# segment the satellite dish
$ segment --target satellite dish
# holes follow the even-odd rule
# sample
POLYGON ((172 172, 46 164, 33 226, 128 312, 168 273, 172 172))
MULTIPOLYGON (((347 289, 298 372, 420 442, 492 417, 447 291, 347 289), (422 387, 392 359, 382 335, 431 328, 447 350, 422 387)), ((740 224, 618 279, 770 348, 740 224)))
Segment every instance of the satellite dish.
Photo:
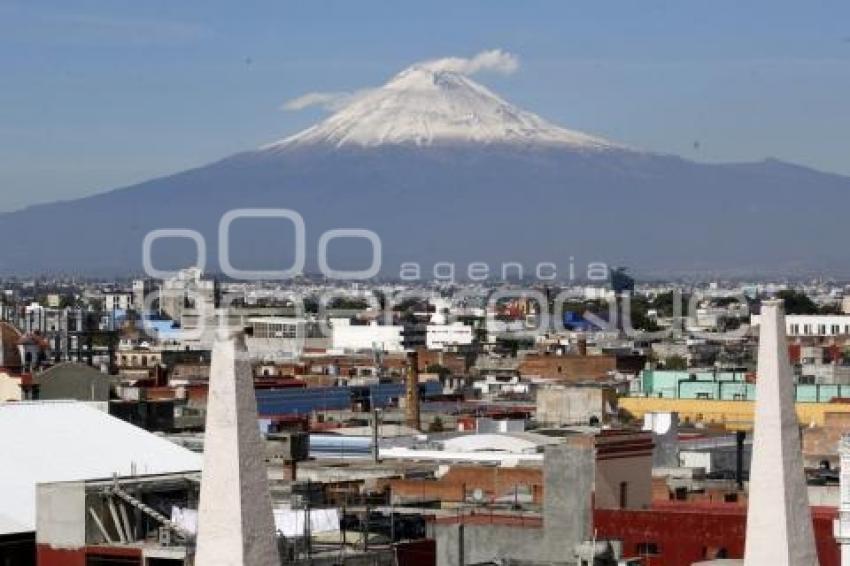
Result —
POLYGON ((480 488, 476 488, 473 492, 472 497, 474 502, 479 503, 484 503, 485 499, 485 495, 483 490, 480 488))

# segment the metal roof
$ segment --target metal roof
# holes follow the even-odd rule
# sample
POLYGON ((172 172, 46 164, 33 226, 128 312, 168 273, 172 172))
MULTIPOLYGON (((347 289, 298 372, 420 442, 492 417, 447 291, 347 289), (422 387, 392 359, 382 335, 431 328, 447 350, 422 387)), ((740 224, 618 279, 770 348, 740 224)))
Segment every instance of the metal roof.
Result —
POLYGON ((34 531, 36 523, 35 486, 39 483, 111 478, 114 474, 122 476, 171 473, 201 470, 201 456, 84 403, 69 401, 0 403, 0 453, 4 456, 0 468, 0 534, 34 531))

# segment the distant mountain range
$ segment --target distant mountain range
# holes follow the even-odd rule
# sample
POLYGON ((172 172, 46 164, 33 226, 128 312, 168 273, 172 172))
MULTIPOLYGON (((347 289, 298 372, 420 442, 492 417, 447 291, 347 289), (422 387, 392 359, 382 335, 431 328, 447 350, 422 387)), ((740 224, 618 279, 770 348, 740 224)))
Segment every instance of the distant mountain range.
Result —
MULTIPOLYGON (((426 277, 437 262, 454 262, 461 277, 471 262, 488 262, 496 275, 504 262, 520 262, 531 275, 537 262, 555 263, 559 279, 568 277, 570 264, 579 278, 589 261, 629 266, 641 276, 688 274, 850 274, 845 204, 850 200, 850 179, 773 160, 735 164, 702 164, 672 156, 639 151, 583 133, 561 128, 509 103, 464 75, 420 65, 408 68, 380 88, 365 92, 322 122, 289 138, 198 168, 86 198, 43 205, 0 215, 0 274, 73 273, 84 275, 110 275, 142 272, 142 239, 155 228, 188 228, 200 231, 207 241, 207 271, 218 271, 218 222, 224 212, 237 208, 277 207, 296 210, 305 218, 307 270, 315 271, 316 242, 323 231, 335 228, 365 228, 375 231, 383 241, 382 274, 397 277, 402 262, 419 262, 426 277)), ((233 225, 230 257, 237 268, 284 268, 293 258, 292 229, 279 220, 241 220, 233 225)), ((368 264, 368 249, 362 241, 340 240, 331 245, 331 262, 337 269, 356 269, 368 264)), ((170 239, 155 246, 154 257, 161 269, 191 262, 191 245, 170 239)))

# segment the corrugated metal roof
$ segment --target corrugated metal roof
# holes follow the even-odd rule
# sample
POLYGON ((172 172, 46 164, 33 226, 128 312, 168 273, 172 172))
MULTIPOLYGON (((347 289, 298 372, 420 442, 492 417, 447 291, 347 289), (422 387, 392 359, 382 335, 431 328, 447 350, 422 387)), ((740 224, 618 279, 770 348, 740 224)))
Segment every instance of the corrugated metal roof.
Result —
POLYGON ((0 533, 35 531, 35 486, 39 483, 111 478, 113 474, 132 475, 171 473, 200 470, 202 461, 199 455, 85 404, 71 401, 43 401, 0 404, 0 453, 3 461, 0 467, 0 533))

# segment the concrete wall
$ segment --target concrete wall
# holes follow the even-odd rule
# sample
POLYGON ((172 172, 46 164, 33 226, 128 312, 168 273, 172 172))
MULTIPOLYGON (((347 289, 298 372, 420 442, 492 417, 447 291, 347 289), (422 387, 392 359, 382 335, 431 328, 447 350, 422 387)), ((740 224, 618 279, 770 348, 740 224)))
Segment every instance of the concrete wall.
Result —
POLYGON ((652 479, 651 474, 652 466, 651 455, 619 459, 603 460, 597 462, 595 492, 595 506, 599 509, 612 509, 621 508, 620 496, 622 484, 625 488, 626 509, 642 509, 647 508, 651 505, 652 493, 652 479))
POLYGON ((595 476, 595 459, 591 437, 580 437, 575 444, 558 445, 546 447, 544 461, 544 528, 546 535, 545 555, 550 559, 563 558, 566 553, 571 553, 575 544, 589 539, 592 521, 592 504, 595 476))
POLYGON ((374 346, 384 351, 397 352, 402 351, 402 335, 403 327, 399 325, 379 325, 375 324, 365 325, 351 325, 335 319, 332 324, 332 345, 334 349, 355 351, 364 350, 372 350, 374 346))
POLYGON ((802 447, 805 465, 812 467, 819 467, 822 461, 828 461, 832 465, 838 465, 838 449, 841 436, 850 430, 850 413, 826 413, 823 427, 805 427, 802 432, 802 447))
POLYGON ((7 401, 21 401, 23 396, 20 386, 20 378, 11 376, 3 371, 0 371, 0 403, 7 401))
POLYGON ((55 400, 74 399, 82 401, 108 401, 114 378, 86 365, 75 363, 63 363, 35 376, 38 387, 38 398, 42 400, 55 400))
POLYGON ((441 566, 459 566, 460 542, 462 535, 463 541, 463 564, 473 564, 509 558, 518 559, 530 559, 536 556, 544 545, 544 534, 541 528, 493 524, 468 524, 460 525, 456 523, 436 523, 429 526, 429 536, 436 540, 437 550, 436 565, 441 566))
POLYGON ((581 437, 573 444, 546 446, 543 475, 545 495, 542 529, 538 517, 507 517, 510 521, 489 519, 485 516, 464 517, 463 528, 455 521, 430 523, 429 528, 430 534, 437 542, 437 565, 442 566, 455 566, 460 564, 460 548, 463 547, 463 561, 467 564, 503 559, 512 559, 530 562, 573 563, 576 544, 590 539, 592 524, 592 495, 594 479, 594 455, 591 437, 581 437))
POLYGON ((611 388, 581 387, 550 387, 543 389, 538 389, 536 399, 536 416, 539 423, 551 425, 587 424, 593 418, 597 419, 598 423, 608 422, 611 410, 616 411, 617 403, 616 393, 611 388))
POLYGON ((37 484, 36 488, 36 523, 37 535, 36 540, 39 545, 45 545, 57 548, 83 548, 86 544, 86 526, 88 513, 86 509, 85 485, 81 482, 37 484))
POLYGON ((679 466, 679 418, 678 413, 646 413, 644 417, 644 423, 643 430, 652 432, 654 445, 653 454, 653 467, 662 468, 673 468, 679 466))

